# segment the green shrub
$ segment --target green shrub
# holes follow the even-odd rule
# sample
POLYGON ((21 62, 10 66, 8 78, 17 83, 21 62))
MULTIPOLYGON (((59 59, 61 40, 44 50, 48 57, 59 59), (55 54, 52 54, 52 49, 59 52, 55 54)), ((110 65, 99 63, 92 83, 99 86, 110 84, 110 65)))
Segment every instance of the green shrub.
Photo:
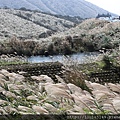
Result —
POLYGON ((103 69, 111 69, 109 68, 113 67, 112 58, 107 55, 104 55, 102 60, 104 63, 103 69))
POLYGON ((49 43, 47 50, 50 55, 53 55, 54 53, 54 46, 52 42, 50 45, 49 43))
POLYGON ((10 39, 6 46, 8 46, 4 49, 6 49, 6 54, 12 53, 13 52, 14 53, 15 52, 19 55, 24 55, 29 56, 33 55, 33 52, 35 48, 38 43, 34 41, 28 41, 18 40, 17 38, 14 38, 10 39))

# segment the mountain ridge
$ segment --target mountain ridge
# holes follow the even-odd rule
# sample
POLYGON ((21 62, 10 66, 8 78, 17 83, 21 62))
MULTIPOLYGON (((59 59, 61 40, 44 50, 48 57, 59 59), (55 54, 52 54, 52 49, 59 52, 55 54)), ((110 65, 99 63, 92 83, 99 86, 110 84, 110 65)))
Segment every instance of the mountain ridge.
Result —
POLYGON ((99 14, 105 14, 109 12, 91 3, 84 0, 72 0, 74 1, 68 0, 50 0, 52 1, 44 0, 33 0, 35 1, 31 0, 0 0, 0 6, 1 8, 5 7, 5 6, 9 8, 13 8, 20 9, 22 7, 24 7, 28 9, 35 10, 40 10, 40 11, 54 14, 63 15, 76 16, 80 16, 82 18, 90 18, 95 17, 99 14))

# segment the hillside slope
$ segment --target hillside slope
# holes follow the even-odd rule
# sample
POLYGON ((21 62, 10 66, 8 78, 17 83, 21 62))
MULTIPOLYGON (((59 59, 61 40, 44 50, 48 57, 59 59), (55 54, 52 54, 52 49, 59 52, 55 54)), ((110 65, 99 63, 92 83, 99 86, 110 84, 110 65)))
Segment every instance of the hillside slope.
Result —
POLYGON ((8 38, 14 36, 14 35, 18 37, 18 38, 22 38, 26 39, 35 38, 37 39, 46 37, 54 33, 55 32, 59 32, 67 30, 75 25, 73 24, 75 23, 65 20, 66 19, 61 19, 57 17, 51 15, 45 14, 38 12, 26 11, 16 10, 4 9, 0 9, 0 39, 8 38))
POLYGON ((60 33, 47 38, 46 39, 50 41, 50 38, 54 45, 57 41, 60 45, 62 43, 59 41, 63 41, 63 43, 68 42, 66 43, 70 45, 69 48, 71 48, 72 46, 73 51, 78 51, 76 52, 85 51, 92 51, 99 50, 103 48, 109 49, 118 47, 120 43, 120 22, 110 22, 105 20, 93 19, 88 19, 84 21, 77 26, 68 30, 69 31, 62 32, 60 33))
POLYGON ((54 14, 64 15, 75 16, 79 16, 83 18, 87 18, 96 17, 98 13, 103 13, 105 14, 109 12, 95 5, 84 0, 71 0, 73 1, 69 0, 49 0, 51 1, 47 0, 0 0, 0 7, 4 7, 6 6, 10 8, 15 8, 20 9, 18 8, 24 7, 28 9, 37 10, 54 14))

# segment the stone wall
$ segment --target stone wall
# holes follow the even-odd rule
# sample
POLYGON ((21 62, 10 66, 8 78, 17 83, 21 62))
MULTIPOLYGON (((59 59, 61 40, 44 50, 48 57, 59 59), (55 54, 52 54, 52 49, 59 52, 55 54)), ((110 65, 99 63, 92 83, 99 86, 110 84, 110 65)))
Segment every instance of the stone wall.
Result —
POLYGON ((91 73, 90 78, 91 81, 94 82, 102 84, 107 83, 120 83, 120 72, 111 70, 107 70, 109 71, 103 71, 105 72, 101 71, 102 72, 91 73))
POLYGON ((42 75, 40 74, 47 75, 53 79, 56 80, 55 75, 60 75, 58 76, 63 77, 62 74, 62 66, 64 65, 58 62, 46 62, 44 63, 36 63, 28 64, 14 65, 0 66, 0 69, 5 69, 10 72, 20 73, 23 72, 22 74, 26 77, 35 76, 42 75))

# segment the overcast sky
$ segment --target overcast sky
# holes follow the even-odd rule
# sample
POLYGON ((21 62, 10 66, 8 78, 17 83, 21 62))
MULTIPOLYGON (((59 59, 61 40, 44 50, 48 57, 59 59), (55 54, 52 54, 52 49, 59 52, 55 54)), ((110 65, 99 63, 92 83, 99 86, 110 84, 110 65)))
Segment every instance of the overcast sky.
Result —
POLYGON ((92 3, 104 9, 109 11, 110 12, 120 15, 120 0, 85 0, 92 3))

